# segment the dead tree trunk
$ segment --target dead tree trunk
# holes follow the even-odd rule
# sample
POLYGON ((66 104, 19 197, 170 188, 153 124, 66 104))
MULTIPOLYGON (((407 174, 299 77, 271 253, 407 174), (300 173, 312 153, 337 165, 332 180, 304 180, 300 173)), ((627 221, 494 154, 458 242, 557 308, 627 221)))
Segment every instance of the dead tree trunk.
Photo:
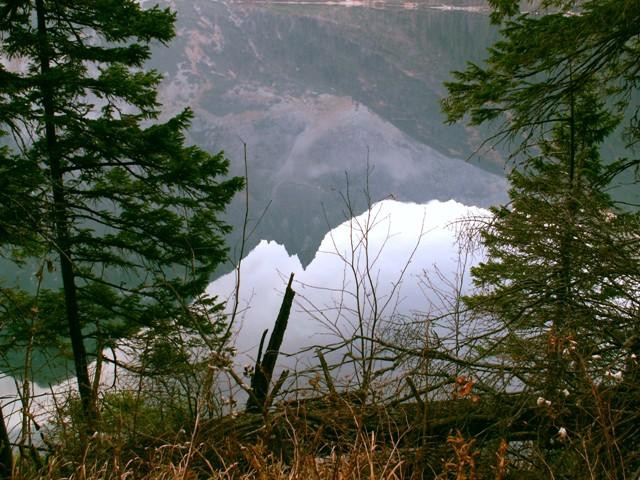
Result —
POLYGON ((246 408, 247 412, 259 412, 263 410, 265 399, 267 398, 268 390, 287 326, 291 308, 295 292, 291 287, 294 276, 292 272, 290 277, 278 315, 264 355, 260 359, 260 352, 257 359, 251 383, 251 389, 252 393, 247 402, 246 408))

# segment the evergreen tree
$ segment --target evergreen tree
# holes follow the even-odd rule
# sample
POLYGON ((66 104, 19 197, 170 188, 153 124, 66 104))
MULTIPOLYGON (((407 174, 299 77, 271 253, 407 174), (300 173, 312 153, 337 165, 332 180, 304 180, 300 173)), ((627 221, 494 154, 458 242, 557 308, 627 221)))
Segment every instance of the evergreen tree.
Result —
POLYGON ((636 0, 488 0, 493 9, 492 22, 502 25, 502 38, 490 48, 485 65, 470 64, 447 85, 449 96, 441 103, 450 123, 466 119, 471 125, 492 124, 496 132, 484 142, 492 144, 508 139, 512 162, 510 204, 492 209, 493 219, 479 230, 488 258, 472 271, 479 291, 465 299, 470 308, 485 319, 492 329, 483 335, 483 356, 503 359, 506 370, 497 372, 502 389, 523 391, 523 400, 539 397, 536 421, 539 438, 520 452, 535 472, 535 465, 558 478, 624 478, 640 466, 635 448, 639 440, 633 423, 638 421, 638 366, 640 322, 640 257, 640 213, 608 194, 622 174, 636 187, 627 189, 628 200, 637 207, 638 158, 601 159, 599 149, 620 122, 626 134, 622 140, 630 147, 639 141, 637 87, 640 76, 637 59, 640 52, 640 3, 636 0))
POLYGON ((523 408, 531 407, 530 399, 539 398, 536 417, 528 419, 529 426, 537 429, 538 437, 532 448, 543 450, 543 460, 553 473, 564 478, 585 478, 598 470, 598 478, 621 478, 639 466, 634 446, 640 440, 636 429, 628 422, 638 420, 640 321, 640 256, 640 213, 621 209, 607 192, 624 159, 605 166, 598 151, 601 143, 619 122, 606 112, 593 94, 572 92, 563 104, 557 107, 558 117, 550 134, 538 141, 537 149, 510 173, 510 203, 492 209, 492 219, 479 230, 487 259, 471 270, 478 292, 465 298, 466 305, 490 327, 482 336, 481 356, 501 360, 499 390, 525 392, 523 408), (562 431, 561 441, 569 434, 573 442, 559 448, 552 444, 562 431), (585 457, 592 466, 584 468, 585 457))
MULTIPOLYGON (((497 131, 487 142, 493 144, 502 139, 509 139, 525 150, 529 146, 536 146, 540 136, 548 134, 562 114, 562 108, 570 94, 591 85, 599 85, 599 94, 607 96, 609 108, 626 115, 625 127, 627 142, 633 144, 640 140, 640 114, 637 91, 640 74, 637 60, 640 53, 640 2, 636 0, 545 0, 541 1, 489 0, 493 8, 492 20, 502 26, 502 38, 491 47, 485 65, 469 63, 465 71, 454 72, 455 81, 446 84, 450 95, 442 103, 449 122, 461 121, 466 115, 471 125, 479 125, 486 122, 498 122, 497 131)), ((637 159, 618 165, 623 169, 638 164, 637 159)))
POLYGON ((640 352, 624 347, 626 340, 640 333, 640 326, 637 321, 640 304, 636 294, 640 285, 640 239, 637 234, 640 223, 640 215, 620 209, 606 192, 617 165, 604 167, 599 154, 598 146, 616 124, 592 95, 586 95, 565 106, 565 121, 556 124, 552 137, 541 141, 538 155, 527 159, 521 169, 515 169, 508 175, 511 184, 509 205, 492 208, 493 219, 480 233, 488 258, 471 271, 479 293, 465 299, 469 307, 495 320, 496 334, 487 347, 487 354, 507 357, 519 384, 548 399, 562 400, 564 389, 575 392, 584 386, 580 366, 573 361, 576 354, 582 359, 591 359, 593 354, 602 357, 601 364, 622 369, 629 356, 640 352))
MULTIPOLYGON (((111 346, 119 339, 130 339, 141 333, 156 342, 193 332, 216 339, 222 330, 215 300, 203 300, 197 307, 190 303, 204 290, 216 266, 226 257, 223 235, 228 229, 217 217, 242 184, 241 179, 220 180, 228 164, 222 153, 211 155, 194 146, 186 146, 184 134, 192 115, 189 109, 164 122, 158 122, 160 107, 155 97, 161 74, 143 69, 153 42, 167 43, 174 35, 175 15, 167 9, 141 7, 135 0, 7 0, 0 2, 0 46, 2 56, 8 60, 0 70, 0 129, 9 135, 0 155, 3 183, 0 238, 5 256, 17 262, 34 258, 50 267, 42 275, 59 275, 58 289, 46 281, 31 298, 37 318, 51 327, 45 334, 54 337, 66 332, 70 340, 85 420, 93 421, 94 393, 88 371, 87 341, 101 348, 111 346)), ((6 285, 4 299, 19 297, 15 285, 6 285)), ((15 323, 14 309, 5 304, 5 320, 15 323)))

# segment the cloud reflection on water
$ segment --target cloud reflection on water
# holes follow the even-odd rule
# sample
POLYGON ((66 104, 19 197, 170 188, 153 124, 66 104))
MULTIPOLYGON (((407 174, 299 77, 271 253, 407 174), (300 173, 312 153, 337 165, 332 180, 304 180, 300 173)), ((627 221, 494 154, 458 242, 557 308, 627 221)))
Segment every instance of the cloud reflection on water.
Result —
MULTIPOLYGON (((446 202, 432 201, 424 205, 386 200, 375 204, 368 212, 343 223, 325 236, 315 258, 307 268, 303 269, 297 257, 289 255, 284 247, 274 242, 262 241, 242 262, 240 297, 241 314, 237 326, 238 365, 254 361, 262 330, 272 329, 290 272, 295 275, 294 288, 296 295, 282 349, 289 354, 317 345, 324 346, 343 336, 349 336, 355 331, 356 291, 360 302, 361 315, 370 319, 372 312, 371 289, 375 286, 379 318, 410 316, 427 310, 434 300, 421 284, 426 272, 434 272, 436 267, 444 278, 453 278, 458 270, 458 246, 456 241, 461 219, 489 215, 487 210, 462 204, 452 200, 446 202)), ((229 298, 235 284, 235 274, 230 273, 212 282, 206 291, 210 294, 229 298)), ((290 368, 311 360, 312 352, 294 357, 281 359, 280 363, 290 368)), ((467 267, 478 262, 476 257, 467 267)))

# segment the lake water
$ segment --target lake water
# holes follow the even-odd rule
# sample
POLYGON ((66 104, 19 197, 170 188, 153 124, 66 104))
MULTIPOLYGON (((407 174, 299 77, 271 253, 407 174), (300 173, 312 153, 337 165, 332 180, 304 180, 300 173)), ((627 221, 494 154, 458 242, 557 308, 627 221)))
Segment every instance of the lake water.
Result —
MULTIPOLYGON (((241 265, 240 312, 236 326, 238 355, 235 365, 254 364, 261 333, 266 329, 272 330, 289 276, 294 273, 293 288, 296 294, 282 348, 280 368, 299 369, 316 365, 315 348, 338 343, 362 333, 361 327, 367 336, 377 336, 405 319, 413 321, 426 317, 435 318, 447 313, 448 304, 442 298, 468 292, 470 285, 469 269, 480 259, 479 252, 471 251, 460 234, 469 223, 484 219, 490 214, 487 210, 463 205, 452 200, 447 202, 433 201, 423 205, 386 200, 374 205, 364 213, 348 220, 326 234, 313 260, 304 268, 297 255, 290 255, 282 245, 264 240, 246 256, 241 265), (372 332, 374 318, 378 323, 376 332, 372 332)), ((233 271, 212 282, 207 290, 209 294, 225 298, 231 296, 236 284, 236 275, 233 271)), ((336 360, 344 353, 343 348, 331 355, 336 360)))
MULTIPOLYGON (((445 125, 439 104, 446 91, 442 83, 451 78, 450 70, 463 68, 467 60, 481 61, 487 46, 497 38, 486 13, 474 11, 484 2, 454 2, 450 7, 472 6, 471 11, 442 9, 442 2, 420 2, 404 9, 405 3, 377 3, 354 7, 314 4, 195 1, 172 1, 179 14, 179 38, 153 58, 152 65, 167 74, 160 99, 170 114, 190 105, 196 113, 190 140, 212 151, 224 150, 231 161, 232 173, 243 174, 243 141, 247 146, 251 221, 258 225, 249 241, 249 250, 263 240, 277 241, 306 266, 313 258, 326 232, 343 221, 341 195, 349 188, 354 213, 363 212, 367 202, 361 193, 366 184, 372 202, 387 198, 416 203, 453 199, 469 205, 486 206, 506 200, 502 154, 492 148, 470 158, 484 137, 482 130, 445 125), (267 205, 267 213, 257 222, 267 205)), ((240 196, 230 209, 229 220, 237 226, 245 208, 240 196)), ((238 229, 229 241, 237 245, 238 229)))
MULTIPOLYGON (((168 3, 178 12, 178 38, 167 48, 157 46, 151 65, 166 74, 160 97, 168 116, 189 105, 196 114, 188 139, 212 151, 224 150, 231 161, 232 174, 243 173, 243 149, 246 144, 249 179, 251 235, 246 242, 240 297, 243 312, 237 323, 240 364, 253 357, 262 330, 272 327, 289 273, 295 273, 296 303, 283 349, 292 353, 305 346, 325 344, 354 334, 352 293, 357 291, 356 280, 368 264, 372 280, 369 285, 386 304, 379 316, 395 320, 438 308, 424 283, 425 273, 438 268, 446 276, 459 275, 455 229, 451 224, 463 216, 487 214, 482 208, 506 200, 506 183, 501 175, 503 156, 499 150, 487 149, 467 161, 484 137, 482 130, 444 125, 438 102, 445 92, 443 82, 469 59, 479 60, 496 36, 480 1, 456 2, 445 6, 431 2, 329 2, 238 3, 206 0, 176 0, 168 3), (370 226, 367 264, 362 247, 351 243, 368 217, 370 226), (373 203, 370 215, 360 216, 373 203)), ((240 195, 228 210, 228 222, 237 227, 229 239, 234 255, 239 253, 239 229, 245 206, 240 195)), ((10 415, 15 397, 14 379, 6 377, 0 381, 4 411, 14 426, 18 415, 10 415)), ((227 265, 207 290, 225 297, 231 293, 234 277, 227 265)), ((310 354, 282 360, 289 366, 314 361, 310 354)), ((49 387, 33 385, 35 394, 47 394, 49 387)), ((367 313, 366 292, 362 309, 367 313)), ((46 359, 43 368, 54 364, 46 359)))

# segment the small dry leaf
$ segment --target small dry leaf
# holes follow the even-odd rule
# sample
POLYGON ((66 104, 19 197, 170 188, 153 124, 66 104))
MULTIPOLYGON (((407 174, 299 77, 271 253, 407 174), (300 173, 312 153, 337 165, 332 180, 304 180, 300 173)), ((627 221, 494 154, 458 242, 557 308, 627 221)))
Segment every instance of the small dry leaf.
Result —
POLYGON ((508 464, 507 460, 506 455, 508 448, 508 444, 504 438, 500 441, 500 445, 496 454, 497 459, 496 468, 496 480, 503 480, 506 478, 507 464, 508 464))
POLYGON ((458 393, 461 398, 467 397, 471 392, 473 388, 474 384, 474 382, 472 381, 468 381, 467 383, 463 385, 459 388, 458 393))
POLYGON ((458 376, 455 381, 456 385, 455 389, 453 393, 454 398, 464 398, 468 397, 471 393, 475 382, 472 380, 464 376, 458 376))

